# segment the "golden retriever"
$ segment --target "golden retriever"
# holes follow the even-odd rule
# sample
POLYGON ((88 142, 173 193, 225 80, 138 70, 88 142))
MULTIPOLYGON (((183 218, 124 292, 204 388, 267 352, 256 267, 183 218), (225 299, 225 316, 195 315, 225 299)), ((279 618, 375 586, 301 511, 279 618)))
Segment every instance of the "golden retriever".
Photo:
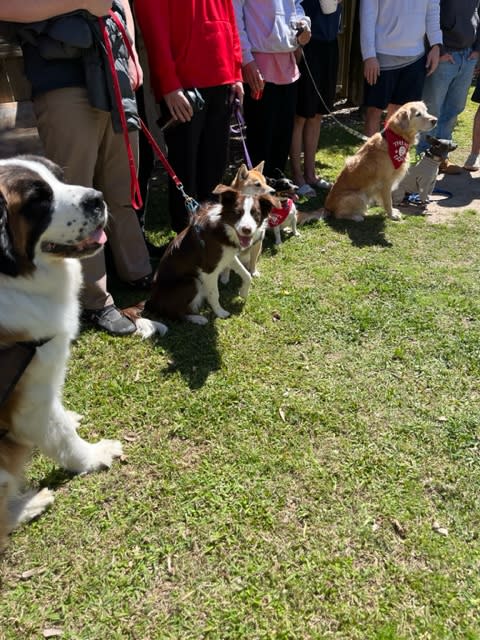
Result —
POLYGON ((436 125, 437 118, 428 113, 426 106, 422 101, 407 103, 397 110, 388 120, 384 131, 375 134, 369 138, 354 156, 347 158, 344 167, 327 196, 325 203, 325 209, 336 218, 362 221, 368 205, 374 201, 383 207, 389 218, 396 220, 401 219, 401 213, 392 207, 392 191, 404 177, 409 167, 409 147, 415 143, 418 133, 430 130, 436 125))

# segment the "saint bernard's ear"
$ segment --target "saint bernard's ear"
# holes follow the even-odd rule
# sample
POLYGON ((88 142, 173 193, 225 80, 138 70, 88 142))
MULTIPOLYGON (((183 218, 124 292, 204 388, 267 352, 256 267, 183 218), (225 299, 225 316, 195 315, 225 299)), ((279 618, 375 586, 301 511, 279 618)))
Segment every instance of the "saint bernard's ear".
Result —
POLYGON ((15 253, 8 223, 8 212, 6 200, 0 190, 0 273, 15 277, 19 272, 19 266, 16 259, 15 253))

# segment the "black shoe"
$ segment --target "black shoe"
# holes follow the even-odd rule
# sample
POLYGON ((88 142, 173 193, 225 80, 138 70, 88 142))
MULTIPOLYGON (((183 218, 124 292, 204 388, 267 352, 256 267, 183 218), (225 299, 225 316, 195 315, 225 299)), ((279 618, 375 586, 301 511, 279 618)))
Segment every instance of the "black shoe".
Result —
POLYGON ((163 253, 165 252, 166 246, 159 246, 155 245, 148 240, 145 240, 146 245, 148 253, 151 258, 158 258, 162 257, 163 253))
POLYGON ((86 309, 82 312, 81 319, 82 321, 116 336, 120 336, 129 335, 135 332, 136 326, 134 322, 122 314, 116 306, 113 304, 98 310, 90 310, 86 309))

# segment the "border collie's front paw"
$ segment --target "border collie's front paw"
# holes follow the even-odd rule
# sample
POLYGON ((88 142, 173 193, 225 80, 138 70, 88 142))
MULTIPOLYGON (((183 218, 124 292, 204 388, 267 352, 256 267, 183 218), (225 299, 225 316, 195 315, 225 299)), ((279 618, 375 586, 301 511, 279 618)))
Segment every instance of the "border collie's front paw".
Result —
POLYGON ((246 299, 248 295, 250 287, 250 282, 247 282, 242 285, 239 291, 239 296, 243 298, 244 299, 246 299))
POLYGON ((220 308, 214 312, 218 318, 224 319, 228 318, 231 314, 227 311, 222 308, 220 308))
POLYGON ((226 285, 229 283, 230 277, 230 270, 231 269, 227 268, 223 270, 220 275, 220 282, 225 285, 226 285))

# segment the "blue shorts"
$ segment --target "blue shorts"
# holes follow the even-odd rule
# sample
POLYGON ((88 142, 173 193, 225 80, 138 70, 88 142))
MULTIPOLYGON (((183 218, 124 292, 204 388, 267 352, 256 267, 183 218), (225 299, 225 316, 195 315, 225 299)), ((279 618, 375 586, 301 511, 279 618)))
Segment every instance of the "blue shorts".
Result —
POLYGON ((405 67, 389 70, 381 70, 380 74, 375 85, 369 85, 365 80, 364 85, 364 105, 378 108, 384 110, 390 104, 402 105, 411 101, 418 101, 422 99, 423 88, 426 75, 426 56, 422 56, 420 59, 405 67))

